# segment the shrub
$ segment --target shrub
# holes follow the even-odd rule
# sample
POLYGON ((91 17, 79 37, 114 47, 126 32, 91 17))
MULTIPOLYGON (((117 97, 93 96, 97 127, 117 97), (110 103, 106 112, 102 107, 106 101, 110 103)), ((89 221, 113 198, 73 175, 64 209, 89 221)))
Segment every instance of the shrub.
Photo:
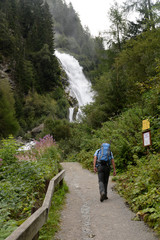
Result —
POLYGON ((0 157, 3 161, 3 164, 8 164, 15 163, 17 160, 15 156, 17 152, 18 146, 20 145, 18 145, 13 137, 14 136, 10 136, 6 139, 2 139, 1 141, 0 156, 0 157))
POLYGON ((64 119, 62 120, 54 120, 51 118, 50 118, 45 121, 45 125, 43 135, 45 132, 45 134, 49 133, 53 136, 56 141, 58 141, 62 139, 68 139, 70 136, 70 125, 68 121, 64 119))

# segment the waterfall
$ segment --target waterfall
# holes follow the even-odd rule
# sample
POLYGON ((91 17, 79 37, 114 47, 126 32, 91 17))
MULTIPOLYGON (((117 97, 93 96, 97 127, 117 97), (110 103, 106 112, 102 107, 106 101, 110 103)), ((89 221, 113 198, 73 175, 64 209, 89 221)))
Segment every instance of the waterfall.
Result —
MULTIPOLYGON (((76 116, 76 120, 79 120, 81 115, 82 115, 81 108, 83 106, 92 102, 93 102, 93 99, 94 93, 93 93, 91 84, 86 78, 83 72, 82 68, 79 64, 79 63, 74 57, 70 55, 65 53, 61 53, 56 50, 55 53, 56 56, 60 61, 64 70, 66 73, 68 77, 69 85, 69 90, 70 96, 77 99, 78 105, 78 111, 76 116)), ((69 121, 72 122, 73 120, 74 108, 72 107, 70 107, 69 112, 69 121)))
POLYGON ((71 107, 69 109, 69 121, 72 122, 73 122, 73 119, 74 109, 75 108, 71 107))

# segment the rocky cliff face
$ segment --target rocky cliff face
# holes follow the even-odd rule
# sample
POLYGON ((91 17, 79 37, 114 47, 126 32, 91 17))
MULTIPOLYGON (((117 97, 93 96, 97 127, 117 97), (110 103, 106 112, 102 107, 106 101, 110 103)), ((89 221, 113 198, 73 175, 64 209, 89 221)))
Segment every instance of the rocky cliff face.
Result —
POLYGON ((11 71, 9 65, 10 64, 5 63, 7 64, 0 64, 0 84, 2 80, 8 80, 8 81, 10 84, 12 90, 14 90, 16 85, 15 84, 15 83, 12 79, 11 75, 11 71))

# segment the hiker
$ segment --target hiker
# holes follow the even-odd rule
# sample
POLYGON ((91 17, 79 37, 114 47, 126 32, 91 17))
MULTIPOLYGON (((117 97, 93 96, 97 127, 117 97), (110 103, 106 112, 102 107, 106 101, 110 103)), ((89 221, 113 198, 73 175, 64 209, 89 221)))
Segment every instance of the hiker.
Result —
POLYGON ((101 148, 97 150, 96 151, 94 155, 94 171, 95 173, 98 172, 99 189, 100 193, 100 201, 103 202, 103 200, 108 199, 107 193, 107 189, 108 181, 110 173, 110 166, 112 163, 113 169, 113 173, 114 177, 116 174, 116 170, 114 161, 113 154, 110 150, 110 144, 106 143, 103 143, 101 146, 101 148))

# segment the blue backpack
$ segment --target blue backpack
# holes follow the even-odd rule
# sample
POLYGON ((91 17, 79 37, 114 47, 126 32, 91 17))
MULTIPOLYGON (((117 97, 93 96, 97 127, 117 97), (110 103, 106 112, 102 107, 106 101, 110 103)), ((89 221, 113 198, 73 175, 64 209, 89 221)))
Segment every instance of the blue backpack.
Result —
POLYGON ((111 157, 110 144, 106 143, 103 143, 101 146, 101 147, 98 154, 98 161, 100 162, 101 161, 105 161, 109 163, 110 165, 111 157))

